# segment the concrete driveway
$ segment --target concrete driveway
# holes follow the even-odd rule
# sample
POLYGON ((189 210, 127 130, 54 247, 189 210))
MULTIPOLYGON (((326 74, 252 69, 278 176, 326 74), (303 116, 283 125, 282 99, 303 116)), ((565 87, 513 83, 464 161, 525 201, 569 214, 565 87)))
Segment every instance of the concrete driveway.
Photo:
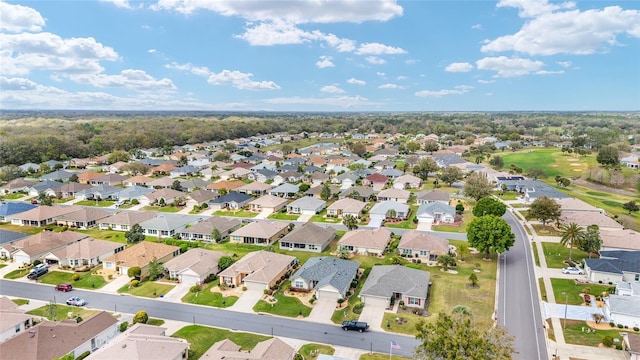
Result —
POLYGON ((593 321, 592 314, 595 313, 606 315, 601 309, 594 306, 568 305, 562 304, 556 304, 543 302, 544 311, 545 311, 546 318, 554 318, 565 319, 565 310, 567 319, 584 321, 593 321))
POLYGON ((368 323, 371 331, 384 331, 382 327, 382 323, 385 311, 385 307, 370 305, 365 305, 361 314, 359 318, 359 321, 368 323))
POLYGON ((301 214, 296 221, 299 222, 308 222, 311 218, 314 215, 305 214, 301 214))
POLYGON ((128 276, 124 275, 119 275, 112 280, 99 290, 99 291, 104 292, 106 292, 114 294, 118 294, 118 289, 119 289, 129 283, 131 279, 128 276))
POLYGON ((184 297, 189 291, 192 285, 193 284, 187 283, 180 283, 177 285, 166 294, 162 298, 167 301, 177 302, 181 302, 182 297, 184 297))
POLYGON ((333 324, 331 318, 335 310, 336 306, 336 301, 329 299, 318 299, 313 303, 313 308, 307 320, 312 321, 318 323, 322 323, 333 324))
POLYGON ((255 216, 255 219, 267 219, 267 217, 273 213, 273 209, 263 209, 259 214, 255 216))
POLYGON ((257 301, 261 299, 265 292, 258 290, 246 289, 248 290, 242 292, 242 294, 236 302, 236 303, 228 308, 228 310, 239 311, 237 312, 253 313, 253 308, 257 301))

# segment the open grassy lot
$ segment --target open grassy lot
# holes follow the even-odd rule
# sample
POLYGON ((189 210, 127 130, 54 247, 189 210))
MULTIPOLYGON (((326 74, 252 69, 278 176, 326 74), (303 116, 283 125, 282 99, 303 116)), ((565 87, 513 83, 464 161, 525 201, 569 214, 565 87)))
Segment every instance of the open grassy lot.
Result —
POLYGON ((525 174, 530 168, 538 168, 544 171, 551 179, 557 175, 570 178, 581 175, 588 167, 597 165, 595 154, 586 156, 577 156, 573 154, 562 153, 561 149, 557 148, 543 148, 539 149, 525 149, 519 152, 499 154, 502 158, 507 169, 512 163, 523 169, 525 174))
POLYGON ((592 329, 588 332, 589 327, 584 321, 572 320, 566 320, 566 327, 564 331, 565 342, 571 344, 597 347, 605 336, 610 336, 619 339, 620 343, 622 343, 622 339, 621 332, 634 332, 629 329, 623 329, 613 328, 610 330, 596 330, 592 329))
POLYGON ((169 292, 175 285, 166 284, 148 281, 143 281, 136 287, 132 287, 128 284, 124 286, 117 291, 120 293, 127 293, 131 295, 144 297, 155 298, 162 296, 169 292))
POLYGON ((228 339, 240 346, 242 350, 250 350, 254 348, 257 343, 269 339, 269 337, 251 333, 237 332, 215 328, 197 325, 190 325, 182 328, 172 335, 172 337, 181 338, 187 340, 191 345, 189 355, 189 359, 196 360, 200 358, 213 344, 224 339, 228 339))
POLYGON ((326 345, 312 343, 301 346, 298 352, 302 356, 304 360, 311 360, 316 358, 320 354, 333 355, 335 351, 333 347, 326 345))
POLYGON ((221 216, 228 216, 246 218, 252 218, 257 216, 259 214, 256 212, 248 211, 244 210, 232 211, 226 211, 220 210, 214 212, 214 215, 221 216))
POLYGON ((273 150, 277 149, 281 149, 285 144, 289 145, 295 149, 300 148, 319 143, 332 143, 341 144, 346 140, 343 138, 306 138, 291 142, 287 142, 283 144, 278 144, 265 147, 262 148, 263 151, 273 150))
POLYGON ((274 292, 273 297, 277 300, 274 304, 260 299, 256 304, 253 309, 256 312, 268 313, 281 316, 294 317, 302 316, 303 317, 308 317, 311 311, 311 308, 303 305, 301 301, 294 297, 286 296, 281 290, 274 292))
MULTIPOLYGON (((546 242, 542 242, 542 246, 544 251, 544 255, 547 263, 547 267, 552 268, 563 268, 567 266, 564 261, 569 259, 569 255, 570 249, 563 245, 559 243, 546 242)), ((581 250, 574 248, 572 251, 572 260, 576 262, 582 262, 582 259, 588 258, 588 254, 581 250)))
POLYGON ((190 291, 182 298, 182 302, 184 302, 193 304, 204 305, 222 308, 231 306, 238 300, 238 296, 233 296, 223 297, 220 292, 212 292, 210 289, 217 285, 217 282, 213 282, 208 284, 198 292, 196 293, 190 291))
POLYGON ((92 275, 90 272, 82 273, 76 273, 56 271, 50 271, 50 272, 40 277, 39 279, 42 283, 54 285, 65 283, 71 284, 74 288, 93 289, 98 289, 105 285, 106 282, 103 276, 92 275), (81 277, 76 281, 72 281, 72 275, 77 274, 81 277))
MULTIPOLYGON (((27 312, 27 313, 32 315, 44 317, 50 320, 58 321, 69 318, 75 318, 79 316, 84 319, 86 319, 100 312, 101 311, 95 310, 89 310, 82 307, 75 307, 64 305, 54 304, 53 318, 51 311, 49 307, 51 305, 46 305, 32 310, 27 312), (67 317, 69 313, 73 313, 71 317, 67 317)), ((62 303, 66 301, 67 297, 61 297, 58 301, 62 303)))
POLYGON ((589 289, 589 294, 596 295, 596 296, 608 290, 611 286, 607 285, 585 284, 577 284, 571 279, 564 279, 552 278, 551 281, 556 302, 563 305, 566 299, 568 305, 579 305, 584 303, 584 299, 579 295, 585 291, 583 290, 589 289), (564 291, 566 295, 562 295, 564 291))

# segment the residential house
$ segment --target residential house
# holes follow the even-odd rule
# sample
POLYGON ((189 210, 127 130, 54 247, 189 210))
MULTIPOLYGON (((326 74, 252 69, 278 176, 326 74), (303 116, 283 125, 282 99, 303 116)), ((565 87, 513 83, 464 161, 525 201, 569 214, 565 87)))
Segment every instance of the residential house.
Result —
POLYGON ((122 189, 111 185, 101 184, 103 185, 97 185, 87 189, 76 192, 75 197, 76 199, 85 200, 101 200, 116 199, 117 195, 122 189))
POLYGON ((59 249, 50 252, 42 257, 47 264, 58 264, 62 266, 77 267, 90 266, 92 267, 101 264, 103 259, 113 255, 125 249, 125 244, 105 240, 101 240, 90 238, 85 238, 67 245, 59 249))
POLYGON ((58 187, 49 189, 45 191, 45 194, 51 196, 58 198, 74 198, 78 192, 92 188, 92 186, 87 184, 82 184, 73 182, 69 182, 58 187))
POLYGON ((393 201, 404 204, 408 203, 409 199, 411 195, 411 192, 401 189, 394 188, 391 188, 380 191, 376 197, 378 201, 393 201))
POLYGON ((297 266, 298 262, 294 256, 285 255, 267 251, 257 251, 249 253, 218 274, 221 284, 232 285, 238 287, 245 286, 249 289, 262 291, 270 288, 287 275, 297 266))
POLYGON ((378 173, 374 173, 365 177, 362 181, 362 185, 364 186, 368 186, 372 187, 375 191, 379 191, 383 189, 387 184, 389 182, 389 178, 388 177, 378 173))
POLYGON ((422 180, 418 177, 408 174, 404 174, 394 179, 393 188, 400 189, 418 189, 422 187, 422 180))
POLYGON ((132 267, 140 267, 141 271, 141 277, 145 278, 148 274, 148 266, 151 261, 155 260, 163 264, 180 254, 180 248, 176 246, 166 245, 167 244, 146 241, 142 241, 124 250, 104 259, 103 260, 103 269, 116 272, 122 275, 127 275, 128 269, 132 267))
POLYGON ((162 164, 156 166, 150 169, 151 174, 157 176, 166 176, 170 174, 173 170, 177 169, 177 166, 166 163, 162 163, 162 164))
POLYGON ((258 180, 248 184, 246 184, 235 189, 237 192, 249 195, 260 196, 267 194, 269 190, 273 189, 273 186, 265 183, 258 180))
POLYGON ((605 305, 605 313, 609 321, 618 324, 631 328, 640 327, 640 295, 634 293, 632 296, 611 294, 604 299, 605 305))
POLYGON ((218 198, 214 199, 209 202, 209 208, 214 210, 214 211, 227 209, 232 210, 238 210, 243 208, 254 198, 249 195, 236 192, 230 192, 225 195, 218 198))
POLYGON ((359 219, 365 207, 366 203, 362 201, 350 198, 344 198, 336 201, 327 207, 327 216, 332 217, 336 217, 341 218, 345 215, 351 215, 359 219))
POLYGON ((419 223, 436 224, 450 224, 455 222, 456 212, 455 208, 451 206, 444 204, 440 202, 432 202, 426 204, 420 205, 417 211, 416 216, 419 223))
POLYGON ((167 205, 171 204, 177 200, 180 199, 186 200, 187 196, 184 192, 179 191, 168 188, 163 188, 155 191, 151 193, 144 195, 140 198, 140 204, 145 205, 167 205))
POLYGON ((200 178, 191 178, 189 179, 180 179, 179 182, 180 188, 176 189, 184 192, 191 192, 196 191, 200 189, 206 189, 211 183, 207 181, 200 178))
POLYGON ((395 169, 391 168, 387 168, 379 172, 380 174, 388 177, 388 178, 393 180, 403 175, 404 173, 405 172, 395 169))
POLYGON ((17 201, 4 201, 0 203, 0 222, 5 222, 10 221, 10 217, 33 209, 38 206, 29 203, 17 201))
POLYGON ((228 339, 221 340, 213 344, 201 357, 201 359, 214 360, 267 360, 294 360, 296 353, 295 349, 277 337, 274 337, 267 340, 257 343, 253 349, 249 351, 241 349, 241 346, 228 339))
POLYGON ((165 335, 166 328, 146 324, 138 323, 133 325, 118 337, 103 347, 97 350, 87 357, 88 360, 137 359, 144 357, 156 360, 183 360, 188 358, 189 344, 186 340, 165 335))
POLYGON ((406 204, 399 203, 394 201, 384 201, 375 204, 369 211, 369 215, 372 220, 378 220, 382 221, 388 218, 397 219, 407 219, 410 211, 410 207, 406 204), (395 212, 395 215, 392 214, 395 212))
POLYGON ((366 202, 370 200, 371 196, 375 194, 373 190, 369 187, 358 186, 354 186, 340 191, 339 195, 339 199, 349 198, 353 198, 361 201, 366 202))
POLYGON ((74 318, 57 322, 46 320, 1 343, 0 344, 0 352, 3 360, 48 360, 62 357, 70 353, 75 358, 86 352, 94 351, 102 346, 118 335, 118 321, 108 312, 103 311, 78 323, 74 318))
POLYGON ((20 192, 28 192, 31 187, 37 183, 35 181, 27 180, 22 178, 18 178, 8 182, 0 187, 0 193, 5 194, 15 193, 20 192))
POLYGON ((251 201, 248 203, 250 211, 260 212, 264 211, 272 213, 275 213, 279 211, 284 208, 288 201, 287 199, 280 197, 267 194, 251 201))
POLYGON ((63 170, 57 170, 50 173, 44 175, 40 177, 40 180, 45 180, 61 182, 66 182, 70 181, 68 180, 76 173, 63 170))
POLYGON ((291 289, 294 291, 308 291, 315 290, 315 294, 316 298, 321 299, 337 300, 346 298, 348 292, 351 287, 352 282, 356 279, 359 266, 358 262, 327 256, 311 258, 292 275, 291 280, 291 289))
POLYGON ((296 171, 285 171, 280 173, 274 177, 274 183, 298 183, 302 181, 303 179, 303 174, 300 173, 296 171))
POLYGON ((632 333, 626 332, 622 335, 623 337, 623 348, 625 351, 625 356, 630 360, 640 360, 640 335, 632 333))
POLYGON ((375 229, 359 229, 346 232, 338 242, 338 249, 345 249, 354 254, 361 254, 382 256, 385 252, 391 240, 391 232, 385 228, 379 228, 375 229))
POLYGON ((21 212, 7 217, 11 220, 11 225, 42 227, 54 223, 62 215, 77 211, 82 208, 74 205, 66 206, 52 205, 54 206, 39 206, 27 211, 21 212))
POLYGON ((60 187, 64 183, 50 180, 44 180, 34 184, 28 189, 28 195, 32 197, 36 197, 43 193, 51 192, 53 188, 54 189, 60 187))
POLYGON ((326 206, 326 201, 319 199, 311 197, 302 197, 288 204, 287 205, 287 212, 289 213, 307 215, 313 215, 317 214, 323 210, 326 206))
POLYGON ((437 202, 441 203, 445 205, 449 205, 450 198, 450 194, 446 192, 438 190, 426 190, 416 194, 416 201, 418 205, 422 205, 437 202))
POLYGON ((466 161, 456 154, 445 150, 441 150, 432 154, 432 156, 436 163, 440 168, 446 168, 456 164, 465 163, 466 161))
POLYGON ((218 193, 223 189, 229 192, 238 188, 246 184, 243 181, 239 180, 221 180, 207 186, 207 189, 215 192, 218 193))
POLYGON ((170 177, 174 178, 182 176, 195 176, 199 174, 201 169, 195 166, 191 165, 186 165, 179 167, 170 171, 169 174, 170 177))
POLYGON ((579 199, 572 197, 565 198, 556 200, 556 203, 560 205, 561 212, 591 212, 604 214, 605 213, 603 209, 597 208, 579 199))
POLYGON ((230 233, 238 229, 242 224, 240 220, 231 218, 214 216, 212 217, 207 217, 203 220, 191 226, 184 229, 180 235, 183 240, 215 242, 216 240, 214 236, 214 231, 217 229, 221 240, 226 239, 230 233))
POLYGON ((591 225, 597 225, 600 230, 623 230, 625 227, 606 215, 596 212, 561 212, 560 221, 564 224, 576 223, 578 225, 586 228, 591 225))
POLYGON ((586 274, 590 281, 595 282, 609 283, 610 284, 620 281, 640 281, 640 251, 608 250, 610 251, 600 251, 600 258, 588 258, 584 259, 584 267, 586 274))
POLYGON ((242 167, 237 167, 219 174, 220 180, 241 179, 245 179, 250 175, 254 173, 250 170, 242 167))
POLYGON ((296 196, 298 194, 299 190, 299 186, 294 184, 285 183, 283 184, 278 186, 272 189, 268 192, 270 195, 282 197, 287 198, 292 198, 296 196))
POLYGON ((441 237, 415 230, 409 230, 403 233, 398 246, 398 250, 402 256, 409 258, 420 259, 424 261, 435 261, 439 255, 448 254, 450 250, 449 241, 446 239, 441 237))
POLYGON ((104 174, 91 171, 87 171, 80 173, 77 175, 79 184, 80 183, 89 184, 94 180, 103 176, 104 174))
POLYGON ((133 211, 122 211, 101 220, 98 227, 102 230, 129 231, 134 226, 132 225, 138 224, 156 217, 157 213, 148 211, 141 212, 133 211))
POLYGON ((274 221, 254 221, 236 230, 229 235, 231 243, 240 243, 267 246, 273 244, 281 238, 288 232, 290 224, 286 222, 274 221))
POLYGON ((118 174, 107 173, 100 177, 91 180, 91 184, 94 185, 107 185, 116 186, 124 184, 122 183, 129 177, 118 174))
POLYGON ((174 182, 178 181, 179 183, 179 180, 166 176, 162 177, 160 177, 155 179, 148 184, 148 186, 153 188, 156 189, 167 189, 172 187, 174 183, 174 182))
POLYGON ((170 279, 178 279, 179 282, 190 286, 203 284, 208 277, 217 275, 219 272, 218 262, 221 257, 227 255, 220 252, 200 248, 196 248, 188 251, 175 257, 164 264, 165 269, 168 271, 170 279))
POLYGON ((153 182, 154 179, 141 175, 139 175, 123 180, 123 185, 128 186, 136 186, 147 187, 151 186, 149 184, 153 182))
POLYGON ((158 213, 156 216, 140 223, 139 225, 143 228, 145 235, 153 237, 162 238, 172 237, 177 234, 179 234, 188 226, 197 222, 198 218, 192 215, 181 214, 177 213, 174 214, 170 213, 158 213))
POLYGON ((86 230, 98 226, 100 221, 112 215, 112 212, 104 209, 87 207, 83 207, 76 211, 60 215, 56 220, 57 226, 64 226, 86 230))
POLYGON ((326 174, 318 171, 311 173, 308 179, 312 186, 320 186, 329 181, 330 179, 329 175, 326 174))
POLYGON ((17 335, 22 333, 33 326, 33 315, 28 314, 27 315, 23 309, 19 309, 17 304, 5 296, 0 296, 0 343, 1 343, 17 335))
POLYGON ((353 172, 346 172, 344 173, 339 175, 331 179, 331 183, 339 185, 341 189, 349 189, 356 185, 358 180, 358 175, 353 172))
MULTIPOLYGON (((322 199, 323 196, 322 192, 325 186, 326 185, 316 185, 318 186, 313 186, 308 189, 304 194, 304 195, 308 197, 312 197, 320 199, 322 199)), ((329 186, 329 199, 333 198, 335 195, 336 197, 340 190, 338 187, 333 186, 329 186)))
POLYGON ((207 204, 212 200, 218 197, 217 193, 204 189, 199 189, 189 193, 186 197, 186 206, 189 207, 200 206, 204 204, 207 204))
POLYGON ((430 273, 426 271, 411 268, 400 265, 376 265, 371 268, 370 273, 359 294, 359 298, 366 305, 387 308, 391 307, 392 301, 402 301, 407 307, 418 308, 425 308, 430 282, 430 273))
POLYGON ((329 245, 336 237, 335 229, 331 227, 318 225, 311 222, 305 222, 280 239, 279 245, 281 250, 289 250, 304 251, 320 253, 326 250, 329 245))
POLYGON ((619 230, 612 230, 604 229, 599 231, 602 242, 601 251, 614 250, 622 250, 635 251, 640 250, 640 232, 629 229, 619 230))

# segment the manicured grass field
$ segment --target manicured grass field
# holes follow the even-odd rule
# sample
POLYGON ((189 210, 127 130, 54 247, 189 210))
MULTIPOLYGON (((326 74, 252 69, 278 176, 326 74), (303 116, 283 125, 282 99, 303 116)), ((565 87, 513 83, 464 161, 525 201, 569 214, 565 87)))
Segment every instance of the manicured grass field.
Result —
POLYGON ((32 315, 44 317, 50 320, 60 321, 61 320, 71 318, 75 318, 78 316, 85 320, 90 317, 100 312, 101 311, 95 310, 89 310, 82 307, 69 306, 60 304, 66 301, 67 297, 61 296, 58 301, 60 303, 53 305, 55 308, 54 314, 54 318, 50 317, 51 313, 49 306, 50 305, 46 305, 32 310, 27 312, 27 313, 32 315), (68 316, 69 313, 73 313, 71 317, 68 316))
POLYGON ((251 333, 237 332, 215 328, 197 325, 190 325, 182 328, 172 335, 172 337, 181 338, 186 340, 191 344, 190 349, 189 359, 196 360, 200 358, 213 344, 224 339, 228 339, 240 346, 242 350, 250 350, 254 348, 256 344, 269 339, 269 337, 251 333))
POLYGON ((302 356, 304 360, 311 360, 317 358, 318 354, 334 355, 335 349, 332 347, 327 345, 311 343, 301 346, 298 352, 302 356))
POLYGON ((128 284, 124 286, 117 291, 120 293, 127 293, 131 295, 144 297, 155 298, 162 296, 169 292, 175 285, 156 283, 158 282, 144 281, 136 287, 132 287, 128 284))
POLYGON ((303 317, 308 317, 311 311, 311 308, 303 305, 301 301, 295 297, 285 296, 282 291, 276 291, 272 296, 278 301, 274 304, 271 304, 263 300, 259 300, 256 304, 253 309, 256 312, 268 313, 281 316, 292 317, 298 317, 300 314, 303 317))
POLYGON ((242 210, 234 211, 226 211, 218 210, 220 211, 216 211, 212 214, 219 216, 228 216, 246 218, 253 218, 257 216, 259 214, 256 212, 242 210))
POLYGON ((24 269, 17 269, 12 271, 8 273, 3 277, 6 279, 16 279, 21 278, 25 276, 29 273, 30 269, 31 268, 28 268, 24 269))
POLYGON ((147 211, 152 211, 168 213, 176 213, 183 209, 173 206, 146 206, 141 209, 147 211))
POLYGON ((577 284, 571 279, 564 279, 552 278, 551 281, 553 289, 553 293, 557 304, 564 304, 566 299, 567 304, 572 305, 579 305, 585 302, 584 300, 580 295, 584 290, 588 288, 591 295, 597 296, 611 288, 613 286, 607 285, 585 284, 577 284), (562 295, 563 291, 566 295, 562 295))
POLYGON ((562 236, 562 233, 549 224, 547 224, 543 228, 542 224, 531 224, 535 231, 538 236, 562 236))
POLYGON ((621 332, 633 332, 632 329, 623 329, 613 328, 610 330, 598 330, 587 332, 588 326, 585 322, 576 320, 570 320, 566 319, 566 327, 564 331, 565 342, 571 344, 597 347, 606 335, 619 339, 621 345, 622 339, 621 332))
POLYGON ((24 304, 29 304, 30 301, 27 299, 13 299, 12 301, 19 306, 26 305, 24 304))
POLYGON ((385 313, 383 318, 382 325, 383 330, 391 332, 413 335, 417 335, 416 326, 421 320, 426 320, 425 317, 409 313, 385 313), (404 319, 405 323, 396 323, 395 319, 400 318, 404 319))
POLYGON ((7 266, 7 264, 0 264, 0 269, 7 266))
POLYGON ((77 202, 76 201, 75 205, 82 206, 104 207, 109 207, 116 203, 113 201, 102 200, 98 201, 90 200, 82 200, 77 202))
POLYGON ((148 325, 159 326, 163 325, 165 322, 165 320, 161 319, 153 318, 149 318, 147 322, 148 325))
POLYGON ((57 271, 51 271, 39 278, 42 283, 54 285, 65 283, 71 284, 74 288, 93 289, 98 289, 105 285, 106 282, 103 276, 93 275, 89 272, 83 273, 77 273, 80 277, 80 279, 76 281, 71 280, 74 273, 57 271))
POLYGON ((223 297, 221 293, 217 292, 211 292, 211 288, 215 286, 218 282, 212 282, 206 286, 200 291, 197 293, 189 292, 182 298, 182 302, 194 304, 204 305, 222 308, 231 306, 238 300, 238 296, 233 296, 223 297))
MULTIPOLYGON (((546 242, 542 242, 542 246, 544 251, 544 255, 547 263, 547 267, 552 268, 563 268, 567 266, 564 261, 569 259, 569 248, 559 243, 546 242)), ((583 258, 588 258, 588 254, 581 250, 574 248, 572 251, 572 260, 576 262, 582 262, 583 258)))
MULTIPOLYGON (((75 230, 79 232, 86 234, 95 239, 112 241, 126 244, 127 240, 125 236, 125 232, 120 231, 106 230, 101 230, 97 228, 93 228, 89 230, 75 230)), ((154 239, 149 237, 146 239, 154 239)))
POLYGON ((295 214, 291 214, 279 212, 272 214, 268 216, 268 219, 282 220, 289 221, 293 221, 297 220, 300 216, 301 215, 295 214))
POLYGON ((315 222, 334 223, 340 223, 342 219, 338 218, 330 217, 326 217, 321 214, 317 215, 315 215, 311 217, 309 221, 311 222, 315 222))
POLYGON ((577 156, 573 154, 562 153, 561 149, 557 148, 545 148, 543 149, 526 149, 515 153, 499 154, 502 158, 507 169, 512 163, 523 169, 525 174, 529 169, 536 168, 543 170, 550 179, 558 175, 570 178, 581 175, 588 167, 597 165, 596 155, 582 156, 577 156))

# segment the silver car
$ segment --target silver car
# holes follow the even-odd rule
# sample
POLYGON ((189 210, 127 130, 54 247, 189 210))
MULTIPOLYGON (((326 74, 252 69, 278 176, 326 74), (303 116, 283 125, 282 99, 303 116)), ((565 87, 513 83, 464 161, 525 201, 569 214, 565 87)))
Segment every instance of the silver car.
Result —
POLYGON ((584 273, 584 271, 583 270, 576 267, 566 267, 562 269, 562 273, 565 274, 579 275, 583 275, 584 273))
POLYGON ((70 297, 66 302, 67 305, 76 306, 78 307, 86 305, 86 301, 84 299, 77 297, 70 297))

